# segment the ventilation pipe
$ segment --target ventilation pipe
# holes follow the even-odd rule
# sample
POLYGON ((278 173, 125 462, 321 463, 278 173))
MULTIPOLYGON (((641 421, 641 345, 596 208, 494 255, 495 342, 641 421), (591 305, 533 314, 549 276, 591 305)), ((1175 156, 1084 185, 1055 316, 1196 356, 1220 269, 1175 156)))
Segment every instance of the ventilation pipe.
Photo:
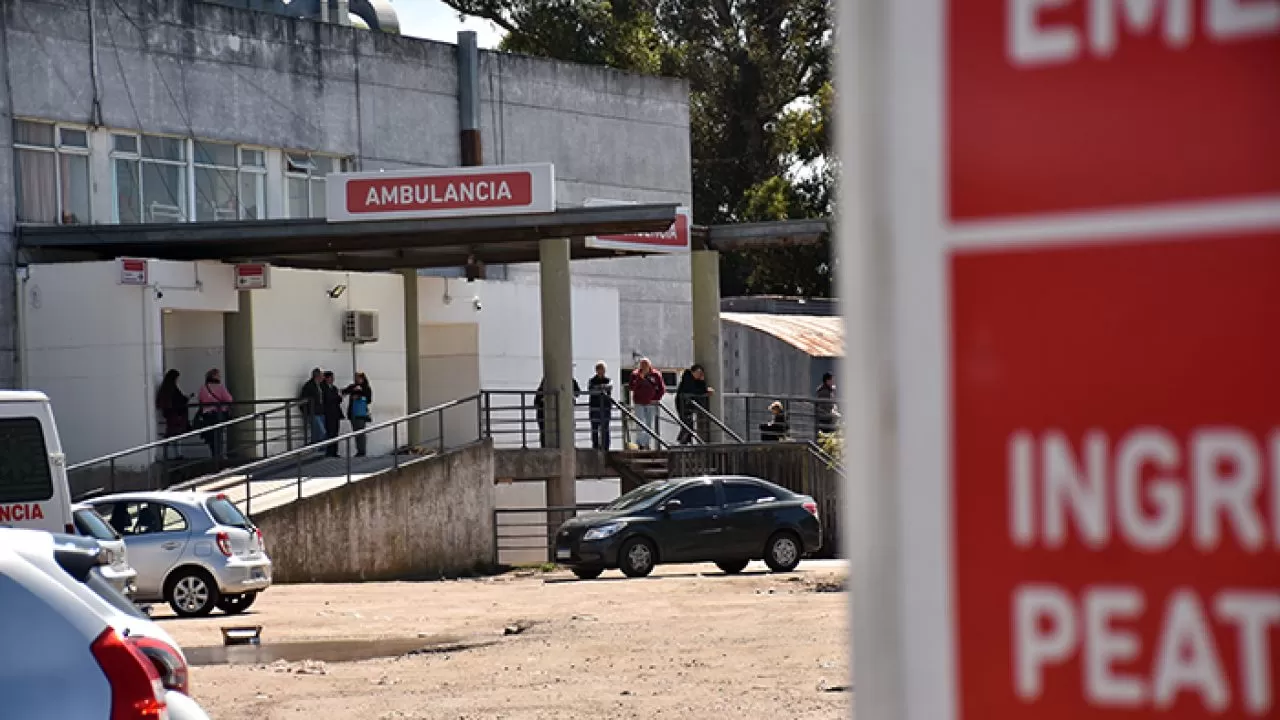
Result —
POLYGON ((483 158, 479 122, 480 116, 479 89, 479 53, 476 31, 458 31, 457 38, 458 99, 460 126, 461 165, 466 166, 475 166, 483 164, 483 158))

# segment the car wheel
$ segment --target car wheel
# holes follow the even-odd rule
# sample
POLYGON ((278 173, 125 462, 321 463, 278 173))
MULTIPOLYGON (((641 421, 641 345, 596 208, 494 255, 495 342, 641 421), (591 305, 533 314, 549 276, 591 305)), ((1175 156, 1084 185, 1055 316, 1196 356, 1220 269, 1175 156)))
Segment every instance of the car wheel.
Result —
POLYGON ((217 602, 215 606, 228 615, 233 615, 245 612, 254 602, 258 594, 257 592, 222 595, 217 602))
POLYGON ((605 568, 599 567, 576 567, 571 570, 578 579, 585 580, 590 580, 598 578, 602 573, 605 568))
POLYGON ((782 531, 772 535, 767 544, 765 554, 765 562, 773 572, 792 572, 800 562, 802 552, 802 546, 798 538, 794 533, 787 531, 782 531))
POLYGON ((211 613, 219 601, 220 593, 211 576, 205 571, 198 569, 186 569, 178 572, 168 581, 165 593, 166 599, 175 613, 182 617, 190 617, 205 616, 211 613))
POLYGON ((643 538, 633 538, 625 543, 620 550, 619 559, 619 566, 623 573, 629 577, 637 578, 649 575, 656 565, 656 549, 651 542, 643 538))
POLYGON ((748 566, 749 560, 728 560, 716 561, 716 566, 724 573, 730 575, 737 574, 743 571, 748 566))

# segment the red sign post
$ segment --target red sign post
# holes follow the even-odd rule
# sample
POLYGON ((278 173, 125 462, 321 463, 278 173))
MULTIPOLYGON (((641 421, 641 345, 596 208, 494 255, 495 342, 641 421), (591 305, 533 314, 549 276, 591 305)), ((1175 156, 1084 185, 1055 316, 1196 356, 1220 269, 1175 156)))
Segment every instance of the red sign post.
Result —
POLYGON ((878 646, 857 652, 896 667, 903 690, 896 700, 875 696, 882 683, 858 701, 909 720, 1280 718, 1280 0, 894 0, 859 37, 863 43, 887 42, 876 71, 891 79, 883 137, 864 130, 864 148, 888 147, 888 251, 848 256, 858 284, 890 277, 893 337, 865 335, 898 352, 891 383, 873 361, 864 365, 869 388, 885 387, 893 411, 868 416, 866 428, 893 417, 900 425, 884 436, 897 472, 865 482, 894 482, 894 494, 869 491, 853 498, 862 519, 883 532, 861 540, 895 548, 860 581, 894 587, 877 612, 900 613, 878 646), (893 257, 888 270, 873 265, 875 257, 893 257))

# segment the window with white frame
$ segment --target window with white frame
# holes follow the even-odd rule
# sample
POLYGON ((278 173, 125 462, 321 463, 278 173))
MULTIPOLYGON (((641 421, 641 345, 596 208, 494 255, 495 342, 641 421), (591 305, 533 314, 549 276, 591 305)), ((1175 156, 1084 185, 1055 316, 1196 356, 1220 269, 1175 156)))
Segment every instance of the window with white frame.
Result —
POLYGON ((209 221, 265 218, 265 150, 239 147, 233 144, 196 140, 193 144, 195 191, 195 220, 209 221))
POLYGON ((340 157, 311 153, 285 152, 286 215, 291 218, 322 217, 326 216, 325 199, 325 176, 346 170, 348 166, 348 159, 340 157))
POLYGON ((22 120, 14 120, 15 178, 18 222, 35 223, 84 224, 91 221, 89 135, 85 128, 22 120))
POLYGON ((113 165, 115 220, 120 223, 158 223, 187 221, 188 216, 188 139, 165 136, 113 133, 112 161, 113 165))

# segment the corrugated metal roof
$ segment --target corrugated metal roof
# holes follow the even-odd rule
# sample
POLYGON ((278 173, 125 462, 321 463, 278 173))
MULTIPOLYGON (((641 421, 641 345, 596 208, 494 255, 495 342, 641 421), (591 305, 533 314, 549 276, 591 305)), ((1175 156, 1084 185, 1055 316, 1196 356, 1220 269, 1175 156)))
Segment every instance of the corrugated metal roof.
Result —
POLYGON ((844 348, 844 333, 843 318, 838 316, 784 315, 756 313, 721 312, 721 319, 758 330, 781 340, 814 357, 842 357, 844 348))

